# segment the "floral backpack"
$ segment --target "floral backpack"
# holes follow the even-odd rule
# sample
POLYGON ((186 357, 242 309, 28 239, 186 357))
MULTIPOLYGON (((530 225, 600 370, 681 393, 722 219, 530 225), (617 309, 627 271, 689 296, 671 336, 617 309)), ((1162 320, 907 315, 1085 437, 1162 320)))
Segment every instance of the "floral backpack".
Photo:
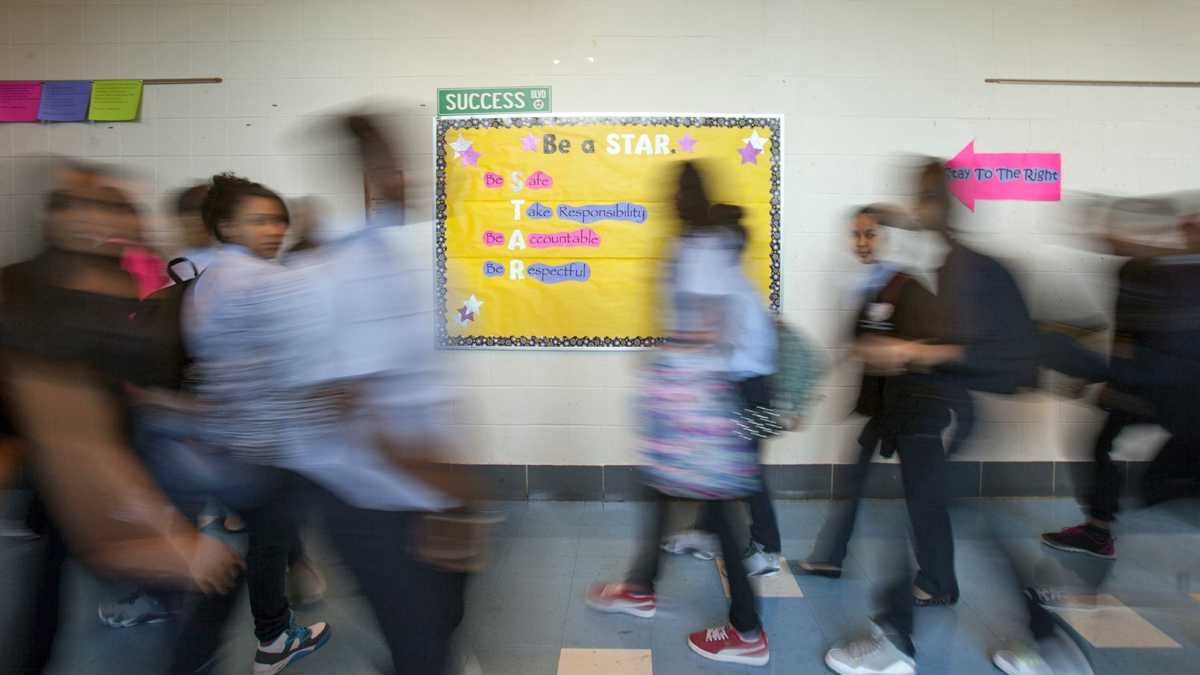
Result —
POLYGON ((757 454, 750 443, 738 435, 736 416, 740 400, 735 384, 713 367, 713 358, 709 354, 665 348, 655 351, 642 373, 638 395, 638 411, 641 422, 639 448, 645 479, 650 486, 664 494, 681 498, 711 500, 743 497, 758 491, 761 481, 757 454))

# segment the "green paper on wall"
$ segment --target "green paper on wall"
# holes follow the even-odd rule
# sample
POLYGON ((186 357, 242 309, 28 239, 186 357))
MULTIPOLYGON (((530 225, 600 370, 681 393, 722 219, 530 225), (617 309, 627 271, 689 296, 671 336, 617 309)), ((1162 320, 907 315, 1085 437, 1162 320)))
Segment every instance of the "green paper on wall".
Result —
POLYGON ((142 92, 142 80, 95 80, 93 86, 87 119, 94 121, 129 121, 137 118, 142 92))

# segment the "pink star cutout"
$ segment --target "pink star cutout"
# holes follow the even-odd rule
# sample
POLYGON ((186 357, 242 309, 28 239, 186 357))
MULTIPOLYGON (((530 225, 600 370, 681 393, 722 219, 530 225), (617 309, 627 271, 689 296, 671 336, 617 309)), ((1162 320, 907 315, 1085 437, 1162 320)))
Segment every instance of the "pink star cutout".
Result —
POLYGON ((477 166, 477 161, 481 154, 472 147, 462 151, 460 160, 462 166, 472 165, 470 166, 477 166))
POLYGON ((741 164, 753 164, 757 165, 757 157, 761 152, 761 150, 754 148, 751 143, 747 142, 746 145, 738 149, 738 151, 741 156, 741 164))
POLYGON ((536 151, 537 145, 537 139, 531 132, 521 139, 521 145, 525 151, 536 151))
POLYGON ((459 322, 464 324, 468 321, 472 321, 476 318, 473 312, 469 311, 468 307, 465 305, 458 310, 459 318, 459 322))
POLYGON ((685 133, 678 141, 678 145, 683 152, 692 153, 698 141, 690 136, 686 131, 685 133))

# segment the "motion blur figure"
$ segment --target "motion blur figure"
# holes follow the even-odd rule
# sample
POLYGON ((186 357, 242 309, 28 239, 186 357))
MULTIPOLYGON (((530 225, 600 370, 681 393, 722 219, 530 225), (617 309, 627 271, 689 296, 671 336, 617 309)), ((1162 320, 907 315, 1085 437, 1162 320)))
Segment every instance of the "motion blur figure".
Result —
MULTIPOLYGON (((469 508, 474 492, 462 472, 445 470, 439 465, 451 443, 448 420, 450 405, 434 346, 431 310, 413 290, 417 272, 405 266, 393 247, 385 214, 283 266, 267 261, 278 251, 284 232, 271 197, 243 184, 233 208, 215 221, 246 226, 226 243, 240 247, 221 256, 241 256, 223 272, 219 258, 200 279, 185 310, 189 334, 197 346, 202 398, 213 416, 214 444, 245 462, 276 474, 288 493, 298 488, 297 499, 320 515, 332 545, 363 591, 391 653, 392 672, 439 674, 450 660, 449 640, 463 617, 464 574, 477 566, 482 522, 469 508)), ((302 626, 291 621, 273 642, 260 642, 254 670, 272 674, 320 646, 330 635, 325 624, 302 626)), ((357 142, 368 179, 385 191, 399 179, 392 148, 372 120, 358 115, 341 121, 357 142)), ((195 617, 197 632, 209 631, 231 608, 216 607, 195 617)), ((393 214, 403 207, 396 196, 391 203, 393 214)))
POLYGON ((35 507, 46 531, 40 559, 33 566, 25 617, 3 656, 14 672, 43 672, 50 660, 58 627, 63 569, 68 552, 103 577, 217 593, 231 589, 241 561, 222 543, 199 534, 170 504, 129 449, 128 417, 134 389, 154 367, 159 345, 136 331, 129 317, 138 310, 139 282, 120 265, 124 249, 141 241, 141 218, 116 178, 100 168, 77 165, 65 167, 47 201, 45 222, 47 250, 32 260, 6 268, 0 281, 5 398, 10 404, 18 434, 25 440, 35 487, 35 507))
POLYGON ((668 263, 666 296, 669 307, 668 345, 657 353, 646 379, 642 401, 645 476, 652 492, 636 561, 623 582, 592 584, 584 600, 593 610, 651 619, 657 612, 657 583, 671 496, 700 501, 700 524, 707 537, 715 536, 723 557, 729 586, 730 606, 727 624, 692 633, 687 639, 691 650, 705 659, 763 667, 770 661, 767 634, 761 623, 738 538, 736 498, 761 496, 771 506, 762 488, 757 447, 735 434, 736 411, 762 395, 769 404, 769 393, 755 391, 766 382, 746 382, 741 364, 764 358, 769 365, 774 355, 753 349, 759 340, 773 342, 773 325, 741 269, 740 257, 746 238, 737 207, 709 204, 702 174, 695 163, 681 163, 675 202, 682 226, 672 260, 668 263))
MULTIPOLYGON (((771 376, 778 370, 778 338, 775 325, 759 294, 741 268, 741 257, 749 234, 740 222, 741 209, 731 205, 709 205, 701 174, 696 164, 684 164, 676 197, 676 208, 683 225, 673 263, 668 266, 668 286, 677 294, 687 262, 699 255, 710 255, 713 259, 703 263, 724 276, 726 285, 720 292, 730 294, 730 314, 722 326, 721 347, 727 356, 727 371, 737 384, 744 412, 772 406, 771 376)), ((756 492, 744 498, 750 513, 749 543, 741 558, 749 576, 770 576, 779 573, 781 562, 781 538, 776 514, 765 481, 756 492)), ((662 542, 663 551, 675 554, 690 554, 700 559, 712 559, 717 549, 718 524, 711 519, 715 510, 703 509, 694 527, 668 536, 662 542)), ((762 439, 755 436, 751 441, 754 451, 762 454, 762 439)))
MULTIPOLYGON (((276 303, 269 296, 253 295, 269 288, 264 280, 283 268, 274 262, 288 229, 289 215, 283 199, 267 187, 230 174, 214 176, 202 206, 203 219, 222 246, 182 299, 183 330, 194 361, 196 395, 202 410, 195 422, 196 439, 210 446, 208 452, 183 461, 189 445, 176 446, 175 464, 206 467, 182 479, 199 479, 201 473, 217 475, 209 484, 218 500, 242 514, 248 529, 247 579, 258 647, 253 666, 256 675, 268 675, 319 649, 330 639, 331 629, 321 622, 306 626, 296 623, 286 592, 286 576, 290 553, 295 549, 294 482, 289 474, 270 464, 281 452, 271 431, 276 423, 278 396, 272 396, 270 364, 247 325, 251 313, 268 312, 262 306, 276 303)), ((175 653, 171 672, 192 673, 211 661, 219 643, 221 629, 233 606, 229 598, 195 598, 188 612, 175 653)))
POLYGON ((826 663, 837 672, 848 675, 916 672, 916 653, 911 638, 914 606, 956 604, 959 594, 954 568, 953 542, 950 528, 942 431, 950 423, 950 409, 969 391, 1011 394, 1036 384, 1040 352, 1034 323, 1013 277, 998 261, 964 245, 954 230, 949 195, 941 161, 929 160, 917 177, 916 224, 942 238, 949 248, 937 274, 936 331, 926 341, 867 335, 860 340, 855 350, 868 368, 904 374, 916 394, 904 398, 897 438, 912 523, 918 570, 915 582, 899 578, 885 594, 884 608, 866 637, 835 646, 826 656, 826 663))
MULTIPOLYGON (((852 217, 849 230, 851 248, 858 261, 868 269, 856 294, 860 309, 853 328, 853 336, 883 335, 912 340, 934 337, 929 331, 937 323, 935 298, 919 280, 879 257, 887 220, 899 218, 898 209, 884 205, 872 205, 859 208, 852 217)), ((897 451, 899 430, 904 418, 901 402, 912 393, 913 378, 906 378, 901 374, 867 370, 863 373, 854 412, 868 418, 858 438, 858 456, 849 476, 852 493, 848 499, 833 505, 808 559, 799 563, 799 568, 810 574, 835 578, 840 577, 848 543, 853 530, 866 474, 878 448, 883 457, 890 457, 897 451)), ((917 473, 904 470, 906 495, 912 490, 917 473)), ((914 534, 924 536, 926 530, 918 528, 921 513, 913 511, 914 534)), ((910 461, 918 461, 906 449, 906 453, 910 461)))
POLYGON ((1123 201, 1114 202, 1105 242, 1114 254, 1131 257, 1119 269, 1112 353, 1112 377, 1101 392, 1097 403, 1108 413, 1093 447, 1094 486, 1088 498, 1087 520, 1083 524, 1042 535, 1043 543, 1055 549, 1109 559, 1116 557, 1115 540, 1111 531, 1119 509, 1121 473, 1111 456, 1114 442, 1124 429, 1137 425, 1162 425, 1172 436, 1157 453, 1139 488, 1140 496, 1152 503, 1187 494, 1200 478, 1200 453, 1194 416, 1196 399, 1194 392, 1200 349, 1195 343, 1200 327, 1200 312, 1194 294, 1200 281, 1200 219, 1186 214, 1179 218, 1178 231, 1182 246, 1178 248, 1145 245, 1128 239, 1129 223, 1120 223, 1123 201))

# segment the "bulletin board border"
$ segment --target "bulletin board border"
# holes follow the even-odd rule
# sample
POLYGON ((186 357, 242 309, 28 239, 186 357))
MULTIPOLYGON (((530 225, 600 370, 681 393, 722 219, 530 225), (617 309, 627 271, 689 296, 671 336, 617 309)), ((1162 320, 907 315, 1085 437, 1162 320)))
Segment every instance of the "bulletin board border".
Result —
POLYGON ((769 308, 774 314, 781 310, 781 234, 783 195, 783 116, 767 114, 748 115, 707 113, 579 113, 575 114, 535 114, 434 117, 433 149, 435 190, 434 211, 435 237, 434 243, 435 305, 437 313, 437 345, 445 349, 609 349, 624 350, 649 348, 662 343, 665 338, 649 336, 641 337, 494 336, 455 336, 449 334, 447 317, 446 162, 440 141, 448 131, 457 129, 530 128, 595 124, 662 125, 690 127, 747 128, 766 127, 772 131, 771 173, 770 276, 769 308))

